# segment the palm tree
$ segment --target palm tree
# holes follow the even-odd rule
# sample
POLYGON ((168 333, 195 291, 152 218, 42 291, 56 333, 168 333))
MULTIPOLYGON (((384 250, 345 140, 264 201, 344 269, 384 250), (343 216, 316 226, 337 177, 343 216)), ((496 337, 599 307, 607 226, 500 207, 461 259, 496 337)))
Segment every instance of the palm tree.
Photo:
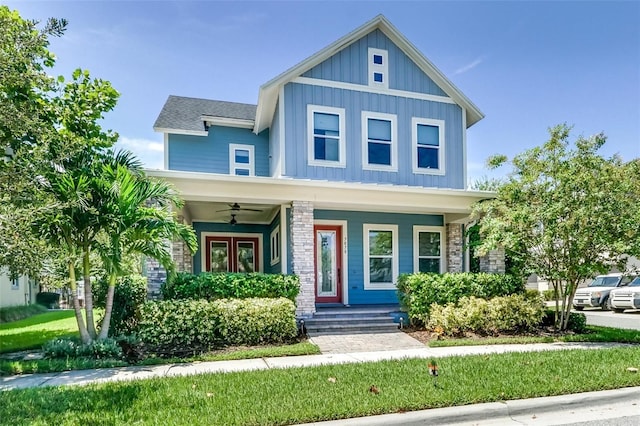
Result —
POLYGON ((131 254, 142 254, 157 259, 171 274, 174 270, 174 264, 169 247, 168 242, 179 238, 186 242, 191 251, 196 251, 196 238, 192 228, 178 222, 171 210, 171 206, 182 207, 182 202, 168 183, 151 179, 140 173, 133 173, 131 169, 118 164, 110 164, 103 167, 102 179, 96 182, 101 188, 98 192, 102 193, 107 201, 103 213, 109 224, 103 229, 103 235, 96 246, 108 277, 108 290, 106 300, 105 313, 98 339, 108 338, 116 280, 126 272, 123 267, 124 259, 131 254))

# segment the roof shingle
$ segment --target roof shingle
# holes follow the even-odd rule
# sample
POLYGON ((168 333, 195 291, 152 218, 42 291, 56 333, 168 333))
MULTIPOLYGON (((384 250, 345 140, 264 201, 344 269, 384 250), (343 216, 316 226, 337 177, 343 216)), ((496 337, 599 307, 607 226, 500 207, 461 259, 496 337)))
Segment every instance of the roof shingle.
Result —
POLYGON ((183 97, 170 95, 164 105, 154 125, 154 129, 169 129, 191 131, 204 131, 204 124, 200 117, 204 115, 216 117, 249 120, 254 120, 256 112, 256 105, 196 98, 183 97))

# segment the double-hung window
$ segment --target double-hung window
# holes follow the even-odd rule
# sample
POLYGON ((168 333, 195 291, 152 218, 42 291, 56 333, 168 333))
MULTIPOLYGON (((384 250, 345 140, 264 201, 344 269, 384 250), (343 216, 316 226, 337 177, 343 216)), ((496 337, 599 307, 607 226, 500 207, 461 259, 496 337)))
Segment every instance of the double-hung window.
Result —
POLYGON ((230 173, 231 175, 246 176, 254 176, 255 172, 254 145, 229 144, 229 155, 230 173))
POLYGON ((373 48, 368 48, 368 67, 369 77, 368 82, 370 86, 376 86, 388 88, 388 52, 385 50, 373 48))
POLYGON ((363 145, 362 149, 363 157, 363 169, 376 170, 384 170, 397 171, 397 136, 396 115, 379 113, 364 111, 362 113, 362 123, 363 145))
POLYGON ((345 130, 345 109, 338 108, 309 105, 307 125, 308 129, 308 162, 310 165, 334 167, 345 167, 346 163, 345 130))
POLYGON ((270 235, 270 263, 272 266, 280 262, 280 227, 278 224, 273 230, 270 235))
POLYGON ((419 118, 414 117, 412 120, 412 129, 413 173, 436 174, 442 175, 445 171, 445 159, 444 155, 445 145, 445 140, 444 121, 442 120, 419 118))
POLYGON ((444 248, 443 241, 443 229, 439 227, 419 226, 413 226, 413 233, 414 257, 414 272, 426 272, 440 273, 444 272, 443 253, 444 248))
POLYGON ((373 290, 378 289, 396 289, 396 279, 398 275, 398 225, 374 224, 363 224, 364 274, 364 288, 373 290))

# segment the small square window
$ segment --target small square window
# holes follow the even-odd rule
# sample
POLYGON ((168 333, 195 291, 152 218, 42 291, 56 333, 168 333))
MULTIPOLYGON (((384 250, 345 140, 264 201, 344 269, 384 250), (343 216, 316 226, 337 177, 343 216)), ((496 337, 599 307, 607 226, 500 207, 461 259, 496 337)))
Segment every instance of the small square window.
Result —
POLYGON ((383 63, 383 59, 382 55, 375 55, 374 53, 373 58, 374 65, 375 64, 382 65, 383 63))
POLYGON ((374 73, 374 81, 380 83, 384 82, 383 81, 383 74, 381 73, 374 73))
POLYGON ((229 144, 229 166, 231 175, 242 176, 255 176, 255 160, 254 147, 250 145, 233 144, 229 144))
POLYGON ((248 169, 244 169, 236 168, 235 172, 236 172, 235 174, 239 176, 248 176, 250 175, 250 171, 248 169))
POLYGON ((236 149, 235 154, 236 160, 235 158, 236 163, 247 164, 251 163, 250 162, 249 157, 249 152, 248 150, 240 149, 236 149))

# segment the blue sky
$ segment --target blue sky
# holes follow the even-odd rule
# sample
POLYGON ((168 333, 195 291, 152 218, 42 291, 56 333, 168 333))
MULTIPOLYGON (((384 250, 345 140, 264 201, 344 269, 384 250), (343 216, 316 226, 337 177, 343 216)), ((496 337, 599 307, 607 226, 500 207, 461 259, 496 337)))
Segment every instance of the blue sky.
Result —
POLYGON ((470 179, 491 174, 484 169, 485 158, 496 152, 512 156, 547 140, 547 127, 564 122, 574 125, 574 135, 604 132, 609 138, 601 153, 608 156, 618 152, 625 160, 640 157, 640 2, 521 2, 458 2, 364 2, 314 1, 284 2, 96 1, 36 2, 3 2, 21 13, 23 17, 43 20, 51 16, 69 19, 68 31, 62 38, 53 40, 50 49, 59 57, 54 73, 68 76, 76 66, 90 70, 93 76, 110 80, 121 95, 117 108, 105 119, 105 126, 118 131, 121 137, 120 145, 133 151, 151 168, 162 167, 162 135, 153 132, 152 125, 169 94, 256 104, 259 86, 380 13, 384 15, 485 113, 486 117, 468 130, 468 163, 470 179))

